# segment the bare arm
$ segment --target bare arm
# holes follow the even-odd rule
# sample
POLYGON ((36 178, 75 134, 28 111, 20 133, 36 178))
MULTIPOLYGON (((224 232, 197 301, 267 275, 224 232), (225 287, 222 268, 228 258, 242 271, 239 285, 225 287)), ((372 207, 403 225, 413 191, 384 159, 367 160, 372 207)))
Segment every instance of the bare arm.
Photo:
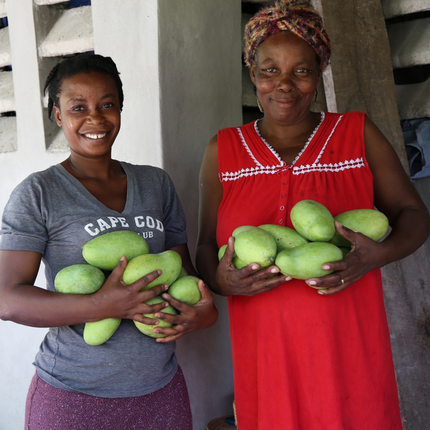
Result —
POLYGON ((49 291, 34 285, 41 259, 41 255, 35 252, 25 251, 0 251, 0 318, 4 320, 10 320, 20 324, 36 327, 55 327, 95 321, 110 317, 133 319, 147 324, 155 321, 144 317, 142 313, 152 313, 162 309, 168 304, 164 303, 152 306, 145 305, 143 302, 159 294, 168 288, 164 284, 143 292, 139 290, 159 276, 159 272, 153 272, 132 284, 127 285, 122 282, 122 274, 125 269, 127 262, 125 258, 119 263, 100 290, 93 294, 86 295, 66 294, 49 291))
POLYGON ((205 153, 200 172, 199 185, 199 233, 197 245, 196 265, 199 272, 205 281, 215 293, 226 296, 231 295, 252 295, 270 290, 290 279, 283 276, 269 278, 267 277, 280 272, 276 266, 271 266, 255 272, 259 267, 257 263, 253 263, 239 270, 235 270, 232 260, 234 253, 234 239, 230 237, 227 249, 222 259, 218 262, 218 248, 216 239, 217 217, 219 207, 222 200, 223 190, 218 175, 218 145, 216 135, 209 143, 205 153))
POLYGON ((332 294, 340 291, 355 282, 371 270, 378 268, 408 256, 420 247, 428 237, 430 230, 430 220, 428 210, 404 170, 396 153, 388 141, 380 131, 370 120, 366 119, 364 132, 366 157, 374 178, 374 205, 388 217, 392 230, 385 240, 381 242, 375 242, 361 234, 352 231, 339 225, 336 226, 337 230, 352 243, 352 251, 342 261, 328 264, 324 268, 337 272, 324 277, 307 280, 313 285, 330 287, 326 290, 319 294, 332 294))

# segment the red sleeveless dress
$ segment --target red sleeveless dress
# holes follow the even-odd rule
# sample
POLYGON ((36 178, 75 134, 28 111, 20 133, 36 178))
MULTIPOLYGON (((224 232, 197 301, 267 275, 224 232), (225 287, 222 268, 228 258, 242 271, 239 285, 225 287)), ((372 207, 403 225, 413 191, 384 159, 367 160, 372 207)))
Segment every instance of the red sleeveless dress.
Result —
MULTIPOLYGON (((374 270, 340 293, 325 297, 320 295, 302 280, 292 280, 270 291, 250 297, 242 296, 227 297, 228 302, 233 358, 235 399, 239 430, 402 430, 390 341, 382 290, 380 271, 374 270)), ((218 212, 217 241, 219 246, 226 244, 233 230, 240 225, 278 224, 292 227, 289 215, 292 207, 302 199, 313 199, 325 205, 334 216, 347 210, 373 208, 373 177, 365 158, 364 139, 364 114, 355 112, 346 114, 323 113, 320 123, 292 166, 286 165, 272 148, 259 135, 258 122, 218 131, 219 176, 223 187, 223 199, 218 212)))

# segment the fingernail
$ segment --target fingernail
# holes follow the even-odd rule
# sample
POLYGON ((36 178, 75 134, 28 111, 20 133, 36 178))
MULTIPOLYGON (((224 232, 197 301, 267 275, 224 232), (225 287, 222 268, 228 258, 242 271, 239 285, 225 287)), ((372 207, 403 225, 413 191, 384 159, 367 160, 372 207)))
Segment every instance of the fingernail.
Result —
MULTIPOLYGON (((157 313, 155 314, 154 315, 155 318, 159 318, 162 316, 158 313, 157 313)), ((158 322, 157 320, 155 324, 158 324, 158 322)))
POLYGON ((318 290, 318 294, 323 295, 325 295, 323 291, 322 290, 318 290))
POLYGON ((275 268, 273 268, 272 270, 271 268, 271 273, 276 274, 274 273, 279 273, 279 269, 275 268))
POLYGON ((322 269, 325 270, 330 270, 330 266, 325 264, 325 265, 322 266, 322 269))
POLYGON ((258 265, 252 265, 251 268, 253 270, 257 270, 258 269, 258 265))
POLYGON ((285 279, 285 281, 289 281, 293 279, 292 277, 287 276, 285 279))
POLYGON ((312 281, 307 281, 305 282, 309 285, 311 285, 315 286, 317 284, 316 281, 314 281, 310 280, 312 281))

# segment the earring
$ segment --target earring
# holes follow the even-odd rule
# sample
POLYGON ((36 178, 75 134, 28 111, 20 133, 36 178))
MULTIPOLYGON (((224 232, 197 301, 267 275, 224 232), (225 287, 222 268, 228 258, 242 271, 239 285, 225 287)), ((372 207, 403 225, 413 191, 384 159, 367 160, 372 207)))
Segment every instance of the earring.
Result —
POLYGON ((315 101, 317 104, 317 99, 318 93, 317 88, 315 91, 315 101))
POLYGON ((262 112, 263 114, 264 111, 260 101, 257 94, 256 86, 254 86, 254 93, 256 98, 258 109, 259 107, 260 112, 262 112))

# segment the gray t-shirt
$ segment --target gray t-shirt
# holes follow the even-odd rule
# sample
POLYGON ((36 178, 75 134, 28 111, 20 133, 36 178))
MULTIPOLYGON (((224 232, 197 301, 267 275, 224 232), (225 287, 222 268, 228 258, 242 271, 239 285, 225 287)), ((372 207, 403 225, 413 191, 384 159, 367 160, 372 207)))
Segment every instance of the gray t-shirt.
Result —
MULTIPOLYGON (((15 188, 4 210, 1 236, 0 249, 33 251, 42 253, 48 290, 55 291, 54 279, 59 270, 69 265, 86 263, 82 256, 82 246, 91 239, 109 232, 124 230, 134 231, 144 237, 148 244, 150 253, 159 253, 187 242, 185 217, 173 184, 166 172, 161 169, 150 166, 139 166, 120 162, 127 176, 127 199, 124 211, 119 213, 106 207, 99 201, 75 178, 60 165, 53 166, 44 171, 32 174, 15 188)), ((34 363, 41 378, 55 387, 101 397, 128 397, 144 395, 155 391, 166 385, 173 377, 177 369, 174 342, 162 344, 138 331, 131 320, 123 320, 115 334, 103 345, 89 346, 82 339, 84 324, 50 328, 40 347, 34 363)))

